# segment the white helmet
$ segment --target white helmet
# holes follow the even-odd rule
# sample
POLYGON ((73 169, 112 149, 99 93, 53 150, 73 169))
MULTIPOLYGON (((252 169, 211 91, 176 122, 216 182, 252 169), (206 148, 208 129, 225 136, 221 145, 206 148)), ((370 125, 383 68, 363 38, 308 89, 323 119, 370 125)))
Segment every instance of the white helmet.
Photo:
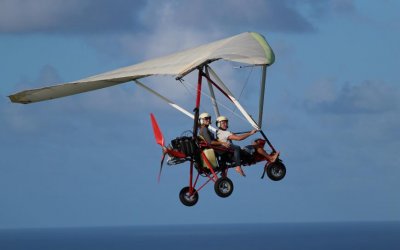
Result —
POLYGON ((219 116, 216 120, 216 125, 219 129, 220 127, 220 122, 223 121, 227 121, 228 123, 228 118, 224 116, 219 116))
POLYGON ((206 118, 210 118, 210 123, 211 121, 211 115, 205 112, 201 114, 200 113, 199 119, 199 123, 202 125, 204 123, 204 119, 206 118))

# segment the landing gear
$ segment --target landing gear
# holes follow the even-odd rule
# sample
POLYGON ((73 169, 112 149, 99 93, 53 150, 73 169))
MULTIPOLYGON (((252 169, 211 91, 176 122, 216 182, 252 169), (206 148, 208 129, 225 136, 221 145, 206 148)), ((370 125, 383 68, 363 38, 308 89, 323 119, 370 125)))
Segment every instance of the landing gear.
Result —
POLYGON ((278 161, 268 164, 266 164, 265 169, 269 178, 274 181, 279 181, 283 179, 285 177, 286 173, 286 169, 284 164, 279 160, 276 160, 278 161))
POLYGON ((186 206, 193 206, 198 202, 199 196, 197 190, 193 188, 193 191, 191 195, 190 192, 190 187, 187 186, 182 189, 179 194, 180 201, 186 206))
POLYGON ((216 181, 214 185, 214 189, 216 193, 219 197, 225 198, 231 195, 233 191, 234 188, 233 183, 229 178, 225 177, 221 177, 216 181))

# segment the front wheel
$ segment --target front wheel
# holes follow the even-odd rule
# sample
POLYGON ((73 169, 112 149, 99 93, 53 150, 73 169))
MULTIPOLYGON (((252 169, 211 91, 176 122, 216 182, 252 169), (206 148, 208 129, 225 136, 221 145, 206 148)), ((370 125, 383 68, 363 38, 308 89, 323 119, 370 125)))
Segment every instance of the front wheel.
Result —
POLYGON ((268 164, 266 164, 265 168, 268 176, 271 180, 275 181, 279 181, 283 179, 285 177, 286 173, 286 168, 284 164, 279 160, 276 160, 278 161, 268 164))
POLYGON ((180 201, 186 206, 193 206, 198 202, 199 196, 197 190, 193 188, 193 191, 191 195, 190 191, 190 187, 187 186, 182 189, 179 194, 180 201))
POLYGON ((232 193, 234 188, 233 183, 230 179, 226 177, 222 177, 217 180, 214 185, 214 189, 217 195, 223 198, 225 198, 231 195, 232 193))

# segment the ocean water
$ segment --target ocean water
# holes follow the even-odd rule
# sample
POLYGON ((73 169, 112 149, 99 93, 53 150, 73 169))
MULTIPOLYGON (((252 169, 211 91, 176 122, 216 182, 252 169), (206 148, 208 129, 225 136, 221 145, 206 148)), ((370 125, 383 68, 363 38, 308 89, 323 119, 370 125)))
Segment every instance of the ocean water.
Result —
POLYGON ((369 223, 297 223, 214 225, 157 226, 113 227, 84 228, 34 229, 24 229, 0 230, 0 250, 7 250, 93 250, 100 250, 169 249, 184 249, 195 250, 200 249, 211 250, 216 249, 220 250, 247 249, 279 250, 283 249, 310 250, 314 249, 323 250, 400 250, 400 222, 389 222, 369 223))

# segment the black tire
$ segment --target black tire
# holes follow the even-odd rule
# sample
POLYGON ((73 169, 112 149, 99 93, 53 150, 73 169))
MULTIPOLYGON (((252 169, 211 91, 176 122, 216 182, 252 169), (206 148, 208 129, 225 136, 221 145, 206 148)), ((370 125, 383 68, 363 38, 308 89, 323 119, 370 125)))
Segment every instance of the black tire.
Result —
POLYGON ((234 188, 233 183, 229 178, 225 177, 221 177, 216 181, 214 185, 214 189, 216 193, 219 197, 225 198, 231 195, 233 191, 234 188))
POLYGON ((270 179, 274 181, 279 181, 283 179, 285 177, 286 173, 286 168, 284 164, 280 161, 276 161, 276 162, 269 164, 268 164, 265 166, 267 174, 270 179))
POLYGON ((189 192, 190 188, 190 187, 187 186, 182 189, 179 194, 180 201, 186 206, 194 206, 198 201, 199 197, 198 193, 196 189, 193 189, 194 192, 191 196, 189 192))

